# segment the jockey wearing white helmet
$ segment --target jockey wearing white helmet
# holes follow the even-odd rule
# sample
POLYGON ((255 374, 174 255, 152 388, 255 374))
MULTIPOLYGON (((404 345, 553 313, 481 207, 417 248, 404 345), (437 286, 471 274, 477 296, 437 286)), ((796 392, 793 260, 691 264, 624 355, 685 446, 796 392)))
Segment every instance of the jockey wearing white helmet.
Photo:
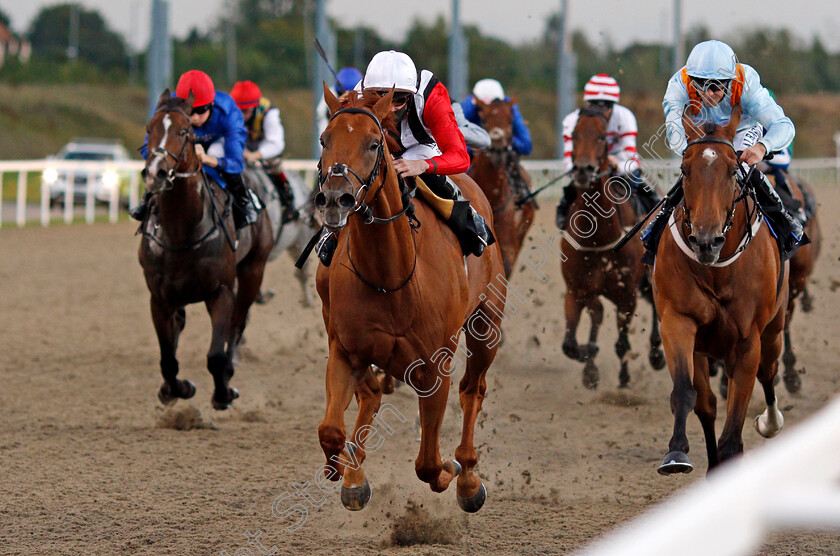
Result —
POLYGON ((371 60, 357 89, 385 96, 391 89, 395 91, 391 108, 397 119, 400 151, 391 153, 395 159, 393 165, 401 178, 409 178, 422 175, 422 179, 436 195, 456 202, 448 223, 458 238, 465 254, 481 255, 485 247, 495 241, 484 220, 469 204, 453 181, 447 179, 446 175, 464 173, 470 165, 464 138, 456 122, 449 95, 444 85, 428 70, 417 72, 414 62, 407 54, 391 50, 377 53, 371 60))
MULTIPOLYGON (((620 104, 620 88, 616 80, 607 74, 601 73, 591 77, 584 87, 583 99, 587 104, 586 111, 596 111, 601 113, 607 118, 607 159, 617 175, 637 196, 640 212, 647 213, 659 202, 659 197, 655 189, 644 182, 641 172, 636 143, 638 132, 636 119, 631 110, 620 104)), ((564 171, 568 173, 572 170, 573 135, 581 110, 577 109, 563 119, 564 157, 563 155, 564 171)), ((556 224, 560 229, 564 229, 567 217, 568 209, 577 196, 577 188, 571 183, 563 188, 563 195, 557 207, 556 224)))
MULTIPOLYGON (((666 124, 666 143, 680 158, 687 144, 682 121, 683 114, 687 109, 695 123, 711 122, 719 126, 728 123, 734 106, 741 104, 742 115, 733 144, 736 151, 741 151, 740 160, 746 167, 760 163, 766 154, 785 149, 794 138, 795 130, 793 123, 761 84, 759 75, 751 66, 739 63, 733 50, 725 43, 715 40, 709 40, 698 44, 693 48, 684 67, 674 74, 669 81, 663 102, 666 124)), ((791 216, 773 187, 760 171, 755 170, 751 181, 756 193, 757 200, 779 240, 783 260, 790 258, 799 246, 809 242, 803 231, 802 222, 791 216)), ((671 212, 682 199, 681 178, 668 195, 662 210, 643 233, 642 238, 648 251, 644 260, 652 263, 658 244, 659 237, 671 212)), ((804 221, 804 211, 797 215, 804 221)))

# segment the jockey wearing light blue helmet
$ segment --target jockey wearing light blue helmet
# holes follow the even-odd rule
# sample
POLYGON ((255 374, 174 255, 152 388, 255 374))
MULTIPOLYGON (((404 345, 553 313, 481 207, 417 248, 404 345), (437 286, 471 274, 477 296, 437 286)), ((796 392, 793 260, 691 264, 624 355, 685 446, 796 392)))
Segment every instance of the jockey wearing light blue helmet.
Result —
MULTIPOLYGON (((759 75, 751 66, 739 63, 733 49, 723 42, 712 40, 697 44, 690 53, 685 66, 675 73, 669 81, 663 102, 666 124, 666 143, 680 158, 687 145, 686 136, 682 122, 683 114, 687 112, 695 123, 707 122, 722 125, 728 122, 735 106, 740 105, 742 113, 736 135, 732 142, 736 151, 741 151, 740 160, 745 166, 757 165, 769 153, 785 149, 793 140, 795 133, 794 125, 781 108, 761 84, 759 75)), ((779 196, 763 174, 757 170, 751 173, 750 184, 754 190, 756 199, 780 243, 780 253, 784 261, 792 256, 799 246, 809 242, 803 230, 804 212, 799 211, 799 221, 790 214, 779 196)), ((642 260, 651 265, 658 246, 659 238, 670 214, 682 199, 681 177, 668 195, 661 210, 642 234, 643 243, 648 251, 642 260)))

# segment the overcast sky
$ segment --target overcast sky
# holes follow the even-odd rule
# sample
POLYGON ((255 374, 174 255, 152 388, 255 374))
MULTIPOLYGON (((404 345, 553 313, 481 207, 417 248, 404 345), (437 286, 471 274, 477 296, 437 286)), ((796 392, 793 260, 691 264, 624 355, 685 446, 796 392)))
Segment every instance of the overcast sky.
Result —
MULTIPOLYGON (((683 0, 683 31, 704 24, 718 36, 726 36, 739 29, 751 26, 787 28, 796 36, 809 40, 816 33, 830 51, 840 51, 840 3, 836 0, 683 0)), ((653 42, 672 39, 673 0, 569 0, 569 28, 585 30, 592 42, 601 42, 608 36, 615 45, 622 46, 634 41, 653 42)), ((461 0, 461 15, 464 23, 477 25, 483 33, 514 42, 529 41, 542 33, 548 15, 559 10, 560 0, 461 0)), ((451 0, 361 0, 354 2, 343 0, 326 0, 328 14, 346 26, 362 23, 375 28, 385 37, 399 39, 416 17, 432 22, 439 13, 450 17, 451 0)), ((144 45, 148 39, 151 0, 75 0, 83 5, 100 11, 112 29, 122 33, 132 45, 144 45)), ((193 27, 206 28, 220 17, 228 0, 169 0, 171 28, 176 36, 182 37, 193 27)), ((0 0, 0 8, 9 15, 16 30, 26 30, 34 17, 43 7, 67 2, 72 0, 0 0)), ((749 53, 739 53, 745 60, 749 53)))

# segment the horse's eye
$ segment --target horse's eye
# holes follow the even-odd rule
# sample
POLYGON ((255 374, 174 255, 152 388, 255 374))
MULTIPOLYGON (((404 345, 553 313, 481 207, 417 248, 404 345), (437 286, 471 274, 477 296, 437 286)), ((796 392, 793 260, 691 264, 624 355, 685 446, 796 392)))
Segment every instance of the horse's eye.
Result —
POLYGON ((371 152, 372 151, 377 151, 380 147, 380 142, 378 141, 373 141, 370 147, 371 152))
POLYGON ((187 131, 186 129, 182 129, 179 131, 179 135, 182 136, 183 136, 187 135, 187 131))

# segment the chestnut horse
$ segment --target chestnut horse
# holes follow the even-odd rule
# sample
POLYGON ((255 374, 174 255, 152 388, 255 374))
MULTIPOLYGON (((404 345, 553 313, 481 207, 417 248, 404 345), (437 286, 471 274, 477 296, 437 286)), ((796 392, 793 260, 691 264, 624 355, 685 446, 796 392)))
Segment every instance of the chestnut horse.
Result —
POLYGON ((508 101, 497 99, 488 105, 477 99, 476 101, 483 128, 488 131, 492 142, 488 148, 476 151, 473 157, 469 174, 487 196, 494 214, 494 228, 501 251, 506 277, 510 278, 518 254, 535 217, 536 203, 533 198, 521 203, 520 200, 528 194, 527 189, 515 190, 518 174, 525 183, 530 185, 530 178, 519 163, 518 157, 512 149, 513 121, 513 108, 516 99, 508 101))
MULTIPOLYGON (((625 227, 634 224, 636 216, 629 199, 630 192, 626 183, 610 177, 612 172, 607 159, 607 121, 603 113, 596 109, 582 108, 573 133, 573 183, 581 192, 570 206, 567 230, 561 238, 561 270, 567 287, 565 297, 566 334, 561 348, 568 357, 585 363, 582 379, 587 388, 596 389, 599 381, 599 372, 594 360, 598 351, 597 336, 603 317, 603 306, 599 297, 604 296, 615 304, 619 337, 614 347, 620 360, 619 386, 624 387, 629 383, 628 354, 630 350, 629 329, 636 307, 637 291, 641 289, 650 297, 649 286, 641 259, 644 249, 638 236, 616 252, 613 248, 623 236, 625 227), (575 336, 583 307, 588 309, 592 322, 588 344, 580 347, 575 336)), ((663 369, 665 362, 655 308, 652 315, 649 360, 654 369, 663 369)))
POLYGON ((165 405, 179 398, 188 399, 195 395, 195 385, 190 381, 177 379, 179 367, 176 355, 179 336, 185 325, 185 305, 204 301, 212 321, 212 340, 207 356, 207 367, 214 379, 215 387, 211 400, 214 409, 227 409, 239 393, 228 385, 234 371, 231 359, 245 328, 248 311, 259 291, 265 265, 274 243, 265 211, 261 212, 257 223, 241 232, 238 247, 234 248, 234 231, 228 194, 208 183, 194 150, 194 136, 189 116, 193 101, 192 92, 186 100, 171 96, 168 88, 160 97, 155 113, 147 125, 149 151, 144 172, 146 189, 153 194, 148 216, 141 225, 142 237, 139 249, 139 258, 151 296, 151 312, 161 351, 160 366, 165 381, 158 391, 158 397, 165 405))
POLYGON ((687 473, 694 469, 688 457, 689 445, 685 430, 688 413, 693 409, 698 416, 703 429, 710 468, 743 452, 742 430, 756 377, 763 387, 767 409, 754 423, 761 436, 772 437, 782 428, 783 418, 778 406, 773 384, 777 371, 788 297, 788 272, 769 229, 761 224, 761 215, 744 179, 739 179, 740 164, 732 142, 740 120, 741 108, 738 104, 725 128, 707 124, 699 131, 687 113, 682 116, 688 142, 681 165, 684 200, 676 209, 660 242, 653 271, 654 295, 661 319, 662 335, 673 387, 670 399, 675 423, 668 452, 658 470, 660 474, 687 473), (726 420, 719 441, 715 442, 716 399, 710 384, 708 357, 721 360, 730 380, 726 420))
MULTIPOLYGON (((478 461, 473 441, 475 424, 486 390, 485 375, 497 351, 506 286, 499 248, 491 244, 480 257, 464 257, 457 239, 445 223, 421 200, 412 201, 393 167, 388 141, 395 128, 391 115, 393 91, 381 98, 372 93, 348 100, 344 109, 325 83, 324 95, 332 117, 321 137, 323 147, 315 206, 329 230, 337 233, 337 246, 330 267, 319 266, 316 278, 329 345, 326 379, 326 414, 317 432, 326 458, 325 476, 334 481, 342 479, 341 500, 348 509, 361 510, 370 498, 371 488, 362 468, 372 422, 381 405, 382 387, 370 365, 374 365, 413 387, 418 394, 422 435, 419 455, 415 461, 416 475, 436 492, 443 492, 457 475, 457 500, 464 511, 478 511, 486 498, 486 490, 474 469, 478 461), (453 461, 441 462, 439 436, 448 396, 454 356, 462 326, 465 330, 468 361, 459 389, 463 420, 462 436, 453 461), (359 408, 354 433, 347 439, 343 414, 355 393, 359 408)), ((491 225, 493 212, 477 185, 465 175, 454 176, 465 196, 491 225)))

